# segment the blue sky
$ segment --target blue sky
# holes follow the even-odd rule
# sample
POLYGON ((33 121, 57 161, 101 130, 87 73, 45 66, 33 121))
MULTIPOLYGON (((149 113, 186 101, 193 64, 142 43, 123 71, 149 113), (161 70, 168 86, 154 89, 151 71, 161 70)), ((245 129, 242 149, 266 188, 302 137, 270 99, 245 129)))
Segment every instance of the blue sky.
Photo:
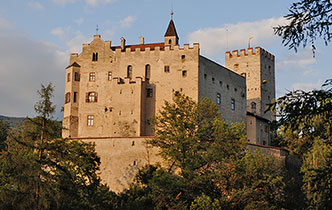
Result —
POLYGON ((208 0, 204 1, 192 0, 78 0, 11 0, 2 2, 0 12, 0 115, 15 116, 35 116, 33 107, 37 99, 36 90, 40 88, 41 83, 46 84, 51 81, 56 87, 54 102, 57 106, 57 118, 61 119, 60 109, 63 104, 65 75, 64 70, 68 63, 70 53, 76 52, 80 53, 82 44, 91 42, 93 36, 96 32, 96 25, 99 25, 99 33, 104 40, 111 40, 113 45, 118 45, 122 36, 126 38, 128 44, 137 44, 140 36, 145 36, 145 43, 161 42, 170 19, 170 11, 173 4, 174 12, 174 19, 181 45, 188 43, 199 42, 202 54, 224 65, 224 54, 226 50, 233 50, 247 48, 248 38, 252 35, 251 46, 260 46, 276 56, 276 74, 277 96, 284 94, 286 90, 301 89, 308 90, 319 87, 328 78, 332 78, 329 60, 332 54, 332 46, 325 46, 320 39, 316 45, 316 58, 312 57, 311 48, 301 49, 296 53, 282 46, 280 38, 273 35, 272 27, 286 22, 282 17, 286 14, 290 5, 293 1, 288 0, 276 1, 267 0, 233 1, 208 0))

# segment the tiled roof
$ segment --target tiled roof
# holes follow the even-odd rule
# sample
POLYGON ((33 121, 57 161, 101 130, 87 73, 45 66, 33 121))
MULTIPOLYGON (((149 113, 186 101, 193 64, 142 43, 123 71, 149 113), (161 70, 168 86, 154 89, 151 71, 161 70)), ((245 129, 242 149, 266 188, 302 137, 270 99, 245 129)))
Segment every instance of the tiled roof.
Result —
POLYGON ((72 67, 82 67, 77 63, 75 62, 73 63, 67 67, 66 68, 66 69, 72 67))
POLYGON ((167 30, 165 34, 165 38, 167 36, 176 36, 178 39, 178 37, 174 23, 172 19, 171 19, 167 30))
MULTIPOLYGON (((164 43, 150 43, 152 44, 147 44, 131 45, 126 45, 125 48, 130 48, 132 52, 133 51, 137 50, 136 49, 136 48, 140 48, 141 51, 145 51, 145 48, 150 48, 150 50, 154 50, 156 47, 160 47, 160 50, 163 50, 164 48, 164 43)), ((113 50, 118 49, 121 49, 121 46, 115 46, 110 48, 113 50)))

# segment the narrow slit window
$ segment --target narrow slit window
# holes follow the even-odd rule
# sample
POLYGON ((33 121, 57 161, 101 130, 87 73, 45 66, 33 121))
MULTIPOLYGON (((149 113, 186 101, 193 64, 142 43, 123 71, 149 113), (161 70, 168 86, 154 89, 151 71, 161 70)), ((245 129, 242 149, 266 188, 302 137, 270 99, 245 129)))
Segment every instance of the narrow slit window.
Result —
POLYGON ((132 70, 133 72, 132 67, 131 65, 128 65, 127 70, 127 78, 133 79, 132 78, 133 75, 131 74, 133 73, 132 70))
POLYGON ((74 92, 73 101, 75 104, 77 101, 77 92, 74 92))
POLYGON ((219 93, 217 93, 216 101, 217 105, 220 105, 221 103, 221 94, 219 93))
POLYGON ((108 80, 111 81, 112 79, 112 72, 108 72, 108 80))
POLYGON ((150 79, 151 73, 151 67, 148 63, 145 67, 145 77, 148 81, 150 79))
POLYGON ((231 101, 231 109, 234 110, 235 110, 235 99, 232 98, 231 101))
POLYGON ((182 77, 187 77, 187 70, 183 70, 182 73, 182 77))
POLYGON ((65 103, 69 103, 70 101, 70 92, 68 92, 67 94, 66 92, 65 99, 65 103))

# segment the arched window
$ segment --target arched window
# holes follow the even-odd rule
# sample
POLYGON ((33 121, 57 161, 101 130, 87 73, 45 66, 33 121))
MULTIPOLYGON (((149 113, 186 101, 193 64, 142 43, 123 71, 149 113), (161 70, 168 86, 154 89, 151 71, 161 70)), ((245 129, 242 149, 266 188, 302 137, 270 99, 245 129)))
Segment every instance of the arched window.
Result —
POLYGON ((253 102, 251 104, 251 109, 253 113, 256 113, 256 104, 257 103, 253 102))
POLYGON ((132 79, 132 66, 130 65, 128 65, 127 70, 127 77, 131 79, 132 79))
POLYGON ((171 38, 170 40, 169 38, 169 44, 173 43, 172 42, 171 38))
POLYGON ((148 63, 145 67, 145 77, 148 81, 150 79, 151 73, 151 67, 148 63))

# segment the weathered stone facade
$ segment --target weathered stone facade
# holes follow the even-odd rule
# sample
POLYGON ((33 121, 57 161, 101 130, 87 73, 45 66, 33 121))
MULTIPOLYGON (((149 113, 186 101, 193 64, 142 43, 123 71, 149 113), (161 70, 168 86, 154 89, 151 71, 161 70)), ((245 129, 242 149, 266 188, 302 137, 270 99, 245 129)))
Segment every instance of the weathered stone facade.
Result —
MULTIPOLYGON (((172 101, 173 92, 179 91, 197 101, 206 96, 216 103, 225 121, 229 123, 248 121, 247 109, 247 100, 257 102, 257 112, 262 118, 273 119, 267 115, 263 114, 262 105, 267 103, 266 94, 274 98, 274 90, 267 88, 268 94, 261 89, 262 80, 266 78, 255 65, 261 62, 259 56, 250 56, 246 62, 250 63, 250 72, 255 81, 240 75, 241 71, 230 70, 200 55, 199 44, 194 43, 192 47, 187 44, 180 46, 173 20, 171 20, 164 38, 164 42, 158 43, 144 44, 144 38, 140 36, 140 43, 136 45, 126 45, 125 39, 121 37, 121 46, 112 46, 110 41, 103 41, 100 35, 95 35, 91 44, 84 44, 81 54, 73 53, 70 57, 70 64, 66 69, 66 81, 63 126, 63 137, 68 137, 96 143, 96 151, 101 157, 101 176, 104 182, 108 183, 112 190, 119 192, 128 186, 132 180, 138 168, 148 163, 154 163, 161 160, 156 149, 148 149, 145 144, 145 140, 155 134, 149 120, 158 113, 165 101, 172 101), (251 88, 259 88, 259 91, 251 91, 251 88), (250 98, 245 94, 250 92, 250 98)), ((226 65, 234 60, 230 54, 226 55, 226 65)), ((253 134, 247 133, 251 136, 256 136, 256 130, 253 134)), ((273 63, 273 76, 274 74, 274 61, 273 63)))
POLYGON ((247 134, 248 142, 257 144, 270 145, 271 143, 271 135, 268 122, 276 119, 271 111, 266 111, 267 105, 271 103, 275 98, 275 69, 274 56, 260 47, 256 47, 254 51, 252 47, 247 50, 243 49, 239 51, 235 50, 231 52, 226 52, 225 60, 226 68, 230 69, 246 78, 247 100, 247 118, 246 116, 247 134))

